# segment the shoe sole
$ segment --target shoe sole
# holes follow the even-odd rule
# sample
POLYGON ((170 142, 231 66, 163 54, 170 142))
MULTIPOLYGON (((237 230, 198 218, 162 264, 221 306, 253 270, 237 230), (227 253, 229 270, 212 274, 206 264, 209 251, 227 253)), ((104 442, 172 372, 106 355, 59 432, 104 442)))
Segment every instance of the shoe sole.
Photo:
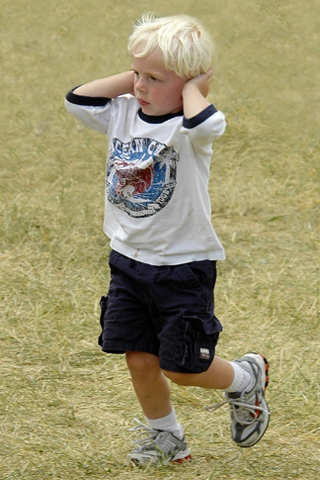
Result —
POLYGON ((158 465, 156 464, 166 465, 170 463, 178 464, 182 464, 192 460, 192 457, 190 452, 189 449, 183 452, 179 452, 176 456, 169 460, 170 459, 166 459, 156 458, 158 457, 143 460, 142 454, 139 460, 138 455, 137 457, 133 457, 129 455, 127 457, 127 462, 136 466, 140 466, 142 467, 150 465, 158 465))
MULTIPOLYGON (((248 357, 255 360, 259 365, 262 372, 263 372, 264 378, 262 376, 262 382, 264 383, 264 387, 263 391, 264 395, 267 387, 269 383, 269 364, 266 358, 266 357, 259 353, 252 352, 247 354, 242 358, 248 357)), ((249 448, 255 445, 261 440, 265 433, 268 427, 270 419, 270 415, 271 414, 267 415, 267 421, 263 434, 253 443, 249 445, 242 445, 238 443, 236 444, 242 448, 249 448)), ((268 410, 268 405, 265 399, 264 398, 265 405, 268 410)), ((261 412, 257 411, 258 415, 261 412)))

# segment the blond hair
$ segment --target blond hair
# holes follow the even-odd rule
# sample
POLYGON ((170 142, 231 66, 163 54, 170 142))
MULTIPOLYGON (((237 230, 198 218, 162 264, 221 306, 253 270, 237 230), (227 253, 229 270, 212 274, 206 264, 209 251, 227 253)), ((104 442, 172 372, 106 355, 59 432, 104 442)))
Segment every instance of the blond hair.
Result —
POLYGON ((145 57, 158 48, 163 52, 165 69, 173 71, 182 78, 193 78, 200 74, 207 72, 212 66, 212 43, 208 34, 199 21, 192 17, 184 15, 178 15, 166 17, 156 17, 152 14, 148 13, 143 13, 141 17, 134 23, 133 29, 128 41, 128 53, 139 58, 145 57))

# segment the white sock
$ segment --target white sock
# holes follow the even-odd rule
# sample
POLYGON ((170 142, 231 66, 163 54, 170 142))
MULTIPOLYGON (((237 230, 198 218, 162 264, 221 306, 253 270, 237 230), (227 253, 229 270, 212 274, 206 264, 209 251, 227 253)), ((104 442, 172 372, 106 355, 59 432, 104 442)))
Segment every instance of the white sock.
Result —
POLYGON ((182 425, 177 422, 177 419, 174 408, 172 411, 169 415, 156 419, 149 419, 146 417, 147 421, 151 428, 158 430, 170 431, 171 432, 180 439, 182 439, 184 435, 184 431, 182 425))
POLYGON ((250 391, 254 384, 255 380, 254 376, 250 375, 249 371, 245 370, 238 362, 230 362, 233 368, 234 372, 234 376, 233 380, 231 384, 225 391, 230 393, 239 392, 250 391))

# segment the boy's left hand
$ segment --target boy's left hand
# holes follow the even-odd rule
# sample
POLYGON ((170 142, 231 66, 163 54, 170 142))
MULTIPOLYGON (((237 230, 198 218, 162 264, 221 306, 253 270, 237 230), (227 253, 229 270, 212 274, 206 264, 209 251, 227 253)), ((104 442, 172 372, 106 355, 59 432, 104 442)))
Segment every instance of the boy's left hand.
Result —
POLYGON ((207 96, 209 92, 210 83, 213 73, 212 69, 210 68, 206 73, 198 75, 197 77, 192 78, 186 82, 186 86, 188 84, 192 84, 196 85, 199 90, 204 97, 208 97, 207 96))

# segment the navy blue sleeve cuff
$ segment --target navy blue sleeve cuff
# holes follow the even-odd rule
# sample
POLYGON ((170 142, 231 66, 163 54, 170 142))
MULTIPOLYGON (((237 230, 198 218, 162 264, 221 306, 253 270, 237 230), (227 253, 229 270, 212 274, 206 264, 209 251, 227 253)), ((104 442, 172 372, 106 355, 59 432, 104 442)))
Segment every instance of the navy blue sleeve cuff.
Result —
POLYGON ((75 88, 69 91, 66 96, 66 100, 71 103, 73 104, 85 106, 102 107, 106 105, 110 100, 109 98, 101 97, 91 97, 79 95, 73 93, 76 88, 78 88, 79 87, 75 87, 75 88))
POLYGON ((193 117, 188 119, 184 117, 183 122, 183 127, 190 129, 195 127, 202 123, 208 118, 213 115, 217 112, 217 110, 213 104, 211 104, 197 115, 193 117))

